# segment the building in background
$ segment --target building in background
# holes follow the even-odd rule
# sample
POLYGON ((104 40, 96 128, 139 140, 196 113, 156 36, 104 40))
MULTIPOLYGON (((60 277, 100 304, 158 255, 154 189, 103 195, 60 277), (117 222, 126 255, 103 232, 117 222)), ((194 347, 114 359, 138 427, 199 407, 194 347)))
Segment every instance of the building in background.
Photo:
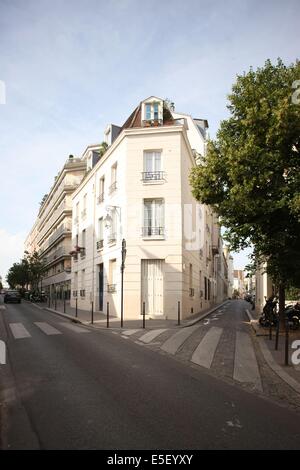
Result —
POLYGON ((177 113, 160 98, 152 96, 141 102, 122 126, 107 126, 105 140, 108 145, 106 152, 98 160, 92 157, 100 146, 89 146, 82 156, 89 173, 73 194, 72 255, 72 306, 77 298, 78 309, 90 310, 92 301, 96 310, 104 312, 109 301, 111 315, 121 316, 121 240, 125 240, 127 249, 124 278, 124 318, 140 318, 144 304, 147 317, 176 318, 179 301, 183 318, 188 317, 228 297, 228 262, 223 252, 220 228, 210 207, 198 204, 192 195, 189 180, 190 169, 205 155, 207 124, 205 119, 193 119, 190 115, 177 113))
POLYGON ((56 176, 54 184, 48 193, 43 198, 37 218, 25 242, 25 250, 31 254, 36 250, 40 255, 40 257, 44 259, 47 269, 42 281, 41 289, 52 296, 56 293, 58 297, 62 298, 64 292, 67 298, 70 297, 71 281, 71 258, 70 253, 72 246, 71 242, 72 220, 72 194, 81 182, 86 171, 86 164, 81 160, 70 155, 59 174, 56 176))
POLYGON ((236 295, 240 297, 241 298, 243 298, 246 292, 245 281, 245 277, 244 272, 245 271, 241 270, 234 269, 233 275, 234 273, 233 283, 233 287, 234 295, 236 295))

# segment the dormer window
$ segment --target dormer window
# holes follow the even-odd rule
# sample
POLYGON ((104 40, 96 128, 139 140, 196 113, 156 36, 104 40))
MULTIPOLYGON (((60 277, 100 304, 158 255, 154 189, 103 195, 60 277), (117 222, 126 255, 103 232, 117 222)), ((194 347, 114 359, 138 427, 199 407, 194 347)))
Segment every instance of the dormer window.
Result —
POLYGON ((163 123, 163 102, 158 100, 154 98, 151 99, 143 104, 143 124, 146 126, 153 126, 162 125, 163 123))

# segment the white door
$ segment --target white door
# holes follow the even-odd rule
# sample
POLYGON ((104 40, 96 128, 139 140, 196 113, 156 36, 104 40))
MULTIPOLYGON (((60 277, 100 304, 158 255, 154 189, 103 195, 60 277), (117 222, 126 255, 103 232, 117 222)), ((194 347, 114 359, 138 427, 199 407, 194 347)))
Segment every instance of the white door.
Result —
POLYGON ((163 272, 164 260, 158 259, 153 260, 142 260, 141 269, 141 286, 142 306, 145 301, 145 313, 148 315, 163 315, 163 272))

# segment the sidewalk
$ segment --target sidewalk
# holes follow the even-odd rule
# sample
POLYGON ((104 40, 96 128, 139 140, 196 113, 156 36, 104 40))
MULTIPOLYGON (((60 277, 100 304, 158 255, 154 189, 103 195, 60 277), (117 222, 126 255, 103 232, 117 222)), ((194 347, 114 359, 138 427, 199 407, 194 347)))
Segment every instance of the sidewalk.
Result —
MULTIPOLYGON (((226 301, 215 305, 192 316, 185 320, 181 320, 178 326, 178 319, 157 319, 145 318, 145 325, 146 329, 167 328, 176 328, 192 326, 193 325, 209 315, 223 305, 229 301, 227 299, 226 301)), ((38 308, 43 309, 62 316, 76 322, 88 325, 92 325, 92 312, 78 309, 77 312, 77 317, 75 308, 71 307, 69 301, 65 303, 65 308, 63 301, 57 300, 56 305, 56 310, 54 303, 49 307, 48 303, 34 303, 38 308)), ((97 311, 93 313, 93 326, 96 328, 107 328, 107 315, 97 311)), ((123 327, 125 329, 139 329, 143 327, 143 319, 141 314, 140 319, 128 319, 124 318, 123 327)), ((110 316, 109 321, 109 328, 119 329, 121 328, 120 321, 121 321, 119 317, 114 317, 110 316)))
POLYGON ((296 358, 300 363, 300 350, 299 354, 295 353, 297 344, 293 342, 298 341, 300 346, 300 330, 289 330, 288 347, 288 361, 289 365, 285 365, 285 356, 286 336, 284 332, 279 333, 278 350, 275 350, 275 329, 273 327, 271 339, 269 336, 270 331, 269 328, 264 328, 260 326, 257 319, 258 315, 255 311, 251 312, 249 309, 245 309, 246 313, 257 337, 258 343, 265 360, 270 368, 295 391, 300 394, 300 364, 293 364, 296 358))

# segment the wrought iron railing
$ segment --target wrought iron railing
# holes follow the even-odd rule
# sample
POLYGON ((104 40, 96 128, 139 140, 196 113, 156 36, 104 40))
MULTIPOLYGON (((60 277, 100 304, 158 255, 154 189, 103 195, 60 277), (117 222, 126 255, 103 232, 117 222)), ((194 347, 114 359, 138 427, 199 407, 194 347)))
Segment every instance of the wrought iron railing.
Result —
POLYGON ((143 172, 142 173, 142 181, 159 181, 164 179, 164 172, 162 171, 145 171, 143 172))
POLYGON ((157 227, 151 227, 147 226, 142 228, 142 235, 143 237, 160 236, 164 236, 165 229, 161 226, 157 227))

